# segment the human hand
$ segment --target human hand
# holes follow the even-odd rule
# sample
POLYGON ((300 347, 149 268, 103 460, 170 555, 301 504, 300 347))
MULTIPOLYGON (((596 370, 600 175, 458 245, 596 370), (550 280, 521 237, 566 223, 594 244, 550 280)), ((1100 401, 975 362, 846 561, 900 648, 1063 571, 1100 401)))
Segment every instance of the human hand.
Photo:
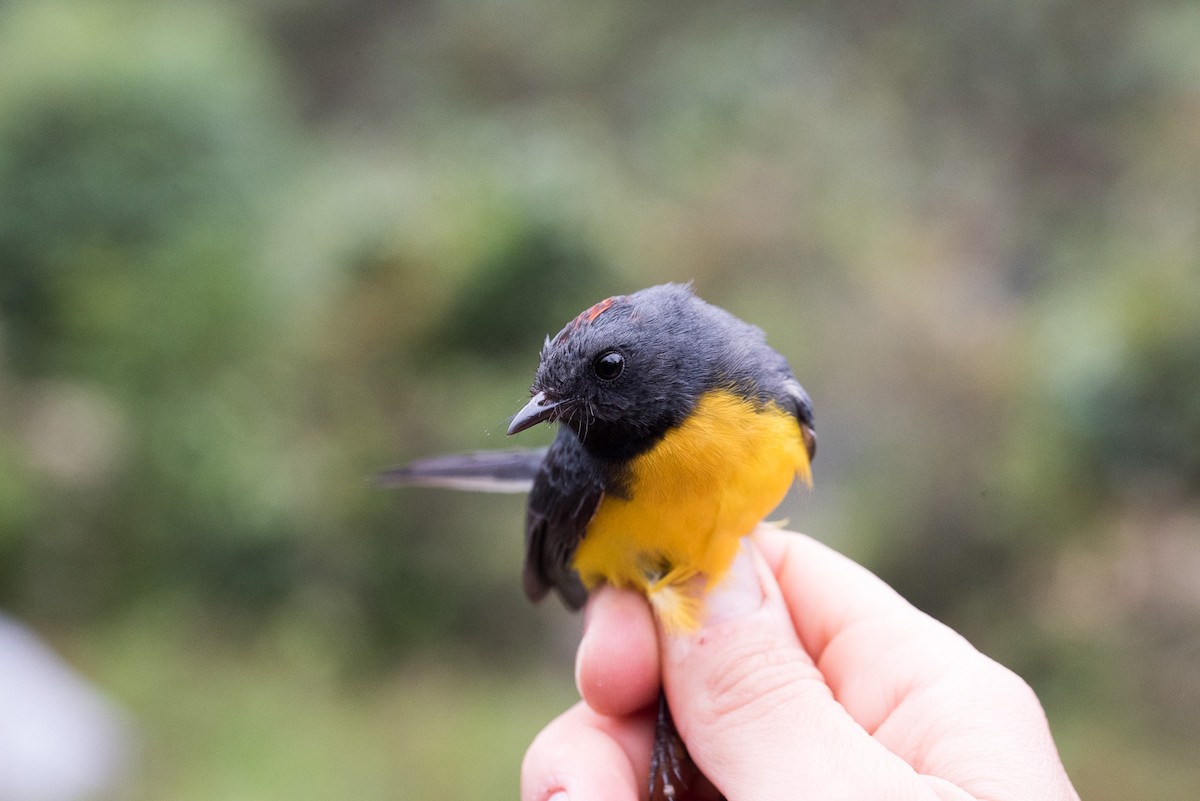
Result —
POLYGON ((728 577, 708 595, 708 618, 698 632, 669 636, 657 629, 645 600, 633 592, 602 588, 589 600, 587 626, 577 654, 576 679, 583 700, 548 725, 529 747, 522 769, 522 801, 630 801, 644 797, 660 675, 678 728, 695 762, 730 801, 766 799, 913 799, 1014 801, 1079 799, 1062 766, 1040 704, 1024 680, 977 651, 959 635, 911 606, 872 573, 806 536, 760 527, 744 547, 728 577))

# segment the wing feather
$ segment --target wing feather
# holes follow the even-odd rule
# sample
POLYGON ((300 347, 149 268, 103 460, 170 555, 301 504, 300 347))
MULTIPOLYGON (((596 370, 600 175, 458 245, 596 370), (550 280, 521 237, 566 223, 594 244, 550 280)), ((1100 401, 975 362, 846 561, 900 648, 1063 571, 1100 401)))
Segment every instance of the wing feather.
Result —
POLYGON ((502 451, 487 451, 431 457, 415 461, 407 465, 389 469, 378 474, 376 480, 384 486, 426 486, 459 490, 507 493, 524 493, 530 491, 547 453, 547 448, 537 449, 514 449, 502 451))
POLYGON ((587 592, 571 565, 574 554, 604 494, 604 478, 602 469, 593 457, 586 453, 574 434, 564 427, 550 449, 535 480, 529 499, 526 524, 526 557, 523 575, 525 592, 531 600, 538 601, 552 588, 570 608, 577 609, 586 601, 587 592))

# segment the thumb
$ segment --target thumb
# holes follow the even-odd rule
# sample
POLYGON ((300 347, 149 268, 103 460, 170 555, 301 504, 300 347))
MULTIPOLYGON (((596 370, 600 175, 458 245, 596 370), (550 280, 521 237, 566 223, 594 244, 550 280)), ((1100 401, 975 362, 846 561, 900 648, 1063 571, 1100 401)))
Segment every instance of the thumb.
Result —
POLYGON ((889 797, 915 779, 911 768, 873 739, 838 703, 817 666, 801 644, 773 574, 748 538, 726 577, 706 597, 706 622, 696 631, 685 634, 661 633, 664 685, 677 727, 697 765, 729 800, 765 798, 889 797))

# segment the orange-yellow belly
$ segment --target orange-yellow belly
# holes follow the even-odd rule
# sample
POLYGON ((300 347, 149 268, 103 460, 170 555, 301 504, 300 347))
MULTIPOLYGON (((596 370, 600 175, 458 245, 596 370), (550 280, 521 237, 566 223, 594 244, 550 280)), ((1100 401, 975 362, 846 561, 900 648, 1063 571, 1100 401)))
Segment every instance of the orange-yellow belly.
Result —
POLYGON ((686 422, 669 432, 654 448, 630 462, 629 500, 605 495, 575 553, 573 565, 589 588, 603 581, 638 589, 650 595, 664 588, 676 588, 701 573, 709 587, 727 572, 743 537, 780 503, 797 476, 809 483, 810 465, 796 418, 779 407, 758 408, 731 392, 723 390, 706 393, 686 422))

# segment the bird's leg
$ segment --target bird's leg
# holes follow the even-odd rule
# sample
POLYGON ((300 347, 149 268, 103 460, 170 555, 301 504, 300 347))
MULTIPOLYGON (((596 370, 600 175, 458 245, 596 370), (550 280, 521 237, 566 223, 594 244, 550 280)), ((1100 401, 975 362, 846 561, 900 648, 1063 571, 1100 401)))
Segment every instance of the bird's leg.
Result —
POLYGON ((675 726, 664 692, 660 690, 657 716, 651 754, 649 785, 649 801, 724 801, 724 797, 699 769, 691 758, 684 743, 675 726))

